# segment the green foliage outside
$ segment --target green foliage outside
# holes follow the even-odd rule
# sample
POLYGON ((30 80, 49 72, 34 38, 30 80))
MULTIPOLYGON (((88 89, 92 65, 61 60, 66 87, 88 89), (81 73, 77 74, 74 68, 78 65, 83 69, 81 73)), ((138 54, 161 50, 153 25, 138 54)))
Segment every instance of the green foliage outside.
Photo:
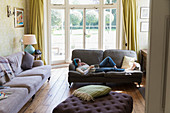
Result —
POLYGON ((61 15, 58 11, 52 10, 51 10, 51 26, 61 26, 62 24, 62 19, 61 21, 62 17, 61 15))
POLYGON ((82 16, 81 12, 77 11, 71 11, 70 14, 70 22, 73 26, 78 25, 79 25, 82 20, 82 16))

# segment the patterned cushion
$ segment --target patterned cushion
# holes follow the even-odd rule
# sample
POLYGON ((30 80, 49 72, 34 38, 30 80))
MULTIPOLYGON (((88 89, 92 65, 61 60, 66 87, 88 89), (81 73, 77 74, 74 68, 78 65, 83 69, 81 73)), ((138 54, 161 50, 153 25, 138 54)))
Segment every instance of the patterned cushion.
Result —
POLYGON ((10 81, 10 78, 11 80, 14 76, 14 74, 11 68, 7 59, 3 57, 0 57, 0 85, 2 85, 9 81, 10 81))

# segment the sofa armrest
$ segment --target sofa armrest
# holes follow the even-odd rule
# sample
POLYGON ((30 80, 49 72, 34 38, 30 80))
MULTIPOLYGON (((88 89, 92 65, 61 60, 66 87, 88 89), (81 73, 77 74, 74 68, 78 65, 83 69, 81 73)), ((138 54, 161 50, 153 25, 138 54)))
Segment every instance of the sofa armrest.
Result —
POLYGON ((69 65, 69 70, 71 70, 75 71, 76 69, 75 65, 72 63, 70 64, 69 65))
POLYGON ((44 64, 42 60, 35 60, 33 63, 33 67, 43 66, 44 64))
POLYGON ((136 66, 135 70, 137 70, 141 71, 141 65, 139 63, 135 62, 136 66))

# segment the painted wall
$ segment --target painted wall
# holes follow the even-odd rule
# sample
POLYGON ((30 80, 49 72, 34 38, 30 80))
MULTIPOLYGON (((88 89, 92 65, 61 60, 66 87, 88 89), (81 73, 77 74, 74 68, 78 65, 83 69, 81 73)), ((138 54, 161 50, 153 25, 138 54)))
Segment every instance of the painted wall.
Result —
MULTIPOLYGON (((21 51, 21 46, 20 39, 23 37, 24 33, 25 30, 23 30, 27 28, 25 27, 17 28, 14 27, 14 16, 8 17, 7 16, 7 5, 10 5, 12 7, 12 11, 14 7, 21 8, 25 9, 24 10, 24 24, 26 21, 26 4, 25 0, 0 0, 0 56, 6 56, 16 52, 21 51)), ((26 24, 24 25, 26 26, 26 24)))
POLYGON ((141 32, 140 30, 141 26, 141 22, 149 22, 149 19, 141 19, 140 15, 141 13, 140 9, 142 8, 140 7, 149 7, 149 1, 151 0, 137 0, 138 4, 138 15, 137 24, 137 28, 139 40, 139 50, 143 49, 147 49, 148 47, 148 32, 141 32))

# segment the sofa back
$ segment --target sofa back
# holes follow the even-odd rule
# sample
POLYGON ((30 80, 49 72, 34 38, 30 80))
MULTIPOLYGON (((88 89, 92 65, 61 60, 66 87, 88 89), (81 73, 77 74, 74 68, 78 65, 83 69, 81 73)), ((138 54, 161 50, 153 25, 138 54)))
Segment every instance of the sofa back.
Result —
POLYGON ((122 64, 124 56, 134 57, 137 61, 137 56, 135 51, 127 50, 121 50, 115 49, 111 49, 109 50, 105 50, 103 54, 103 59, 107 57, 108 56, 110 56, 116 64, 118 68, 119 67, 120 68, 122 64))
POLYGON ((80 58, 82 62, 84 62, 90 65, 97 64, 99 64, 103 59, 103 51, 101 50, 91 50, 79 49, 75 49, 77 50, 73 50, 72 53, 72 60, 75 58, 80 58))

